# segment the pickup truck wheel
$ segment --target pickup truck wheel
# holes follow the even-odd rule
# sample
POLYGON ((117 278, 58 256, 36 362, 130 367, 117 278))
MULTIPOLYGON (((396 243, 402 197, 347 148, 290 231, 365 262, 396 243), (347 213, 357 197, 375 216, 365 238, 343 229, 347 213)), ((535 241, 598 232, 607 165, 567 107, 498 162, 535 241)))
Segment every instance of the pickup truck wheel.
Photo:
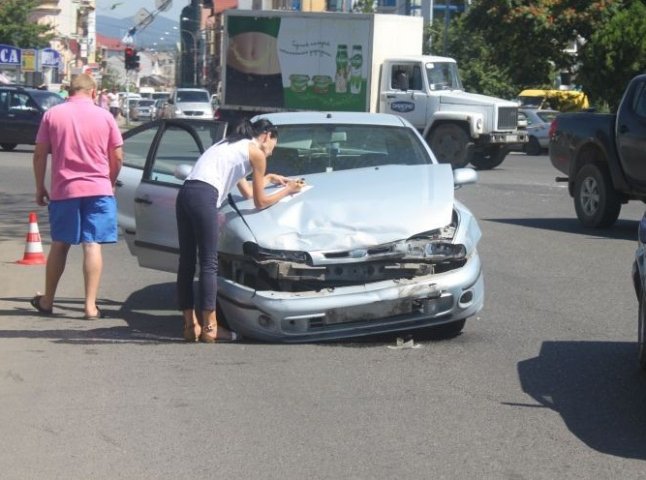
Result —
POLYGON ((470 160, 470 163, 479 170, 490 170, 500 165, 504 160, 509 152, 508 147, 497 146, 487 148, 484 152, 478 154, 474 154, 470 160))
POLYGON ((18 144, 12 143, 2 143, 0 146, 3 150, 7 151, 11 151, 15 149, 17 145, 18 144))
POLYGON ((574 203, 577 216, 581 223, 586 227, 599 228, 608 227, 614 224, 620 214, 621 203, 615 191, 613 190, 610 177, 606 169, 594 164, 587 164, 576 174, 574 188, 574 203))
POLYGON ((536 137, 530 136, 528 142, 525 147, 525 151, 527 155, 540 155, 542 151, 542 149, 536 137))
POLYGON ((470 140, 466 131, 458 125, 452 124, 441 124, 432 131, 427 140, 435 156, 440 163, 450 163, 453 168, 461 168, 465 166, 469 163, 468 152, 468 147, 470 140))

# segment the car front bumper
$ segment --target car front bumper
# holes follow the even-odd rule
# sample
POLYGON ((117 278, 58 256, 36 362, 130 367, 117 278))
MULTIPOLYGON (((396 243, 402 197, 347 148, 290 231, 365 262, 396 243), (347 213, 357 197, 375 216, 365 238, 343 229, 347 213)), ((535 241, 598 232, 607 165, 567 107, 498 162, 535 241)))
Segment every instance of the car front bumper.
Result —
POLYGON ((321 341, 417 329, 459 321, 474 315, 482 308, 484 300, 484 283, 481 262, 475 250, 465 265, 459 269, 448 272, 406 279, 384 281, 363 285, 340 287, 318 291, 298 292, 257 291, 223 278, 219 279, 218 301, 231 328, 245 337, 272 342, 302 342, 321 341))

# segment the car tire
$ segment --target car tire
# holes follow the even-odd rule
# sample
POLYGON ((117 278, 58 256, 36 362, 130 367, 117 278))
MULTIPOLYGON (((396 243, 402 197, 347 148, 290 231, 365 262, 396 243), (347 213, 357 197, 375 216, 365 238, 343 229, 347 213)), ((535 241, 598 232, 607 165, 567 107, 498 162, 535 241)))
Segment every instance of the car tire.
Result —
POLYGON ((453 124, 441 124, 432 130, 427 140, 437 160, 441 163, 450 163, 454 169, 466 166, 469 162, 469 146, 470 140, 466 131, 460 126, 453 124))
POLYGON ((646 371, 646 293, 642 288, 642 293, 640 298, 638 312, 638 360, 641 368, 646 371))
POLYGON ((525 154, 533 156, 540 155, 542 151, 542 149, 536 137, 532 136, 530 136, 528 142, 525 147, 525 154))
POLYGON ((12 151, 16 148, 17 144, 13 143, 2 143, 0 146, 3 150, 8 151, 12 151))
POLYGON ((467 319, 462 319, 457 321, 432 327, 431 328, 431 333, 433 337, 438 338, 451 338, 455 337, 461 333, 464 328, 467 319))
POLYGON ((621 208, 621 203, 617 194, 613 189, 609 173, 605 167, 597 164, 585 164, 576 175, 574 185, 574 201, 576 213, 579 220, 585 227, 596 228, 610 227, 617 221, 621 208))
POLYGON ((481 153, 472 155, 470 162, 477 170, 489 170, 497 167, 503 162, 509 152, 508 147, 494 146, 481 153))

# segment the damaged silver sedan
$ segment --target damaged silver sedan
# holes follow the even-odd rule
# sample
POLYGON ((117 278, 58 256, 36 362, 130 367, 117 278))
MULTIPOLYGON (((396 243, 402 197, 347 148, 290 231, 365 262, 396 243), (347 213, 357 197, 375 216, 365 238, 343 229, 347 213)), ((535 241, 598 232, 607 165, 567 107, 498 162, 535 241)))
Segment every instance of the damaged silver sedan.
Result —
MULTIPOLYGON (((247 337, 267 341, 295 342, 318 341, 432 327, 445 334, 455 335, 463 329, 466 320, 483 307, 484 291, 482 268, 476 245, 482 234, 472 213, 454 198, 454 186, 476 182, 476 172, 470 169, 452 170, 449 165, 437 163, 423 139, 409 123, 397 116, 362 113, 291 112, 265 115, 279 128, 279 142, 268 162, 268 171, 305 179, 307 188, 269 208, 257 211, 252 202, 232 193, 219 213, 221 224, 218 295, 219 307, 230 327, 247 337)), ((183 173, 189 170, 192 162, 159 153, 148 157, 142 178, 134 194, 134 225, 123 229, 130 248, 143 266, 171 272, 177 268, 177 236, 173 206, 183 173)))

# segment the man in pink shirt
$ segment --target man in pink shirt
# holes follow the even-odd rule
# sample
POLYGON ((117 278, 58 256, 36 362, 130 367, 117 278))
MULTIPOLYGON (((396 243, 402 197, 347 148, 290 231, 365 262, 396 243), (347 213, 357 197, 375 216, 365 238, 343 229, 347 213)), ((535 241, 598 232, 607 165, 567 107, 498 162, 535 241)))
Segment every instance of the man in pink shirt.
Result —
POLYGON ((83 267, 85 294, 85 319, 102 318, 102 311, 95 305, 103 266, 101 244, 117 242, 117 218, 114 186, 123 161, 122 136, 112 115, 94 103, 96 96, 96 84, 93 78, 86 74, 80 74, 71 82, 69 101, 50 109, 44 115, 37 135, 33 163, 36 186, 36 203, 48 207, 52 241, 46 267, 45 293, 36 295, 30 302, 41 314, 51 314, 57 287, 65 267, 68 252, 71 245, 83 244, 83 267), (45 186, 48 154, 51 154, 51 187, 49 192, 45 186))

